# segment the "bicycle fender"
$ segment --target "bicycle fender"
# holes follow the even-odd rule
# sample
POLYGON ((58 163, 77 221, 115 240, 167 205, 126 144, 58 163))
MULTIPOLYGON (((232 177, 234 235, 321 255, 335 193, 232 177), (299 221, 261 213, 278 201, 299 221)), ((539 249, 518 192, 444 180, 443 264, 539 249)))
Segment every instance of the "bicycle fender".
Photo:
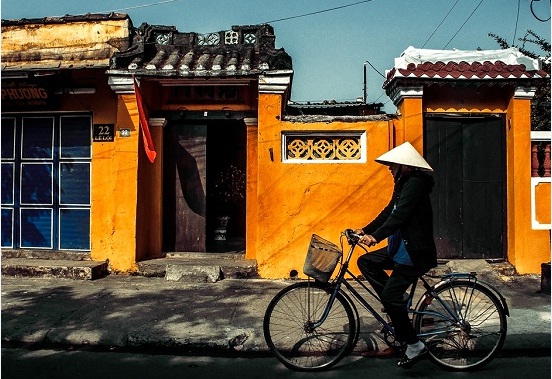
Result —
MULTIPOLYGON (((506 316, 510 317, 508 305, 505 298, 496 287, 486 281, 478 279, 476 273, 451 273, 443 276, 441 281, 433 286, 432 285, 432 290, 435 290, 442 286, 459 279, 465 279, 472 280, 477 283, 485 287, 490 290, 493 294, 499 301, 501 305, 506 316)), ((419 302, 423 300, 421 298, 419 302)))
POLYGON ((509 310, 507 303, 505 298, 496 287, 489 283, 485 281, 477 279, 476 282, 481 284, 489 289, 497 296, 501 303, 505 314, 506 316, 510 317, 509 310))

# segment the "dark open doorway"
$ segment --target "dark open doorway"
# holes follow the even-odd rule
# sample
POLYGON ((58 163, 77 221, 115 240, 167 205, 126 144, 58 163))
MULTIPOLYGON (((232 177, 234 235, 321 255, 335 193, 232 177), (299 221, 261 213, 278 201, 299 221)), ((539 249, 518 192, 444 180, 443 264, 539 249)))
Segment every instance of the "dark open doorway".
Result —
POLYGON ((163 177, 163 250, 167 252, 171 251, 190 252, 216 252, 243 251, 245 244, 245 183, 246 161, 246 125, 240 120, 209 120, 203 123, 174 121, 166 127, 164 146, 163 177), (217 227, 217 218, 222 215, 229 216, 225 238, 220 239, 220 227, 217 227))
POLYGON ((241 251, 245 249, 245 230, 246 220, 245 203, 246 181, 246 131, 245 124, 240 120, 216 122, 210 123, 207 129, 207 226, 207 251, 241 251), (228 216, 227 226, 225 239, 221 239, 220 218, 228 216))

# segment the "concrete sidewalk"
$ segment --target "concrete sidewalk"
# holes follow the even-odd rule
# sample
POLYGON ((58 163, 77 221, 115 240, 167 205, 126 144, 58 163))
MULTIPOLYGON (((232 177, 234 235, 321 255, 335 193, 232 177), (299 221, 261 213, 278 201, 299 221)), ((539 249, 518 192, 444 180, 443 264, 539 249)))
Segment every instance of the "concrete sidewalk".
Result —
MULTIPOLYGON (((1 330, 2 346, 46 346, 70 349, 87 348, 91 349, 214 355, 235 353, 246 354, 269 353, 262 332, 263 315, 268 304, 278 291, 293 282, 257 279, 227 279, 213 283, 189 283, 169 281, 162 278, 133 276, 113 275, 93 281, 83 281, 60 279, 2 277, 1 330)), ((503 353, 549 354, 551 345, 550 295, 540 294, 540 278, 536 276, 517 276, 503 277, 493 274, 492 281, 506 298, 510 311, 508 322, 508 334, 503 349, 503 353)), ((372 316, 360 308, 361 336, 355 352, 383 345, 379 327, 372 316)))

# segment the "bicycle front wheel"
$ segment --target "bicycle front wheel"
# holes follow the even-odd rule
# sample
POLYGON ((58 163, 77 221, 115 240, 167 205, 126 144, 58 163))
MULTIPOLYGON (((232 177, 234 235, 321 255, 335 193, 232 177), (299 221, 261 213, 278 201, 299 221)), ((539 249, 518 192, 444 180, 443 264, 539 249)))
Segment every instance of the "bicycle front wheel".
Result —
POLYGON ((473 370, 486 364, 499 352, 505 340, 507 329, 506 316, 499 299, 486 287, 473 281, 457 280, 436 287, 437 297, 433 297, 427 294, 422 297, 415 320, 415 329, 420 338, 424 340, 433 361, 444 368, 461 371, 473 370), (459 321, 453 320, 452 312, 459 321))
POLYGON ((331 298, 332 290, 326 285, 320 283, 302 282, 285 288, 275 296, 269 305, 264 316, 263 329, 267 344, 278 360, 291 369, 301 371, 319 371, 333 366, 352 350, 356 332, 356 326, 354 314, 351 307, 345 297, 338 293, 325 320, 318 326, 314 325, 321 320, 331 298))

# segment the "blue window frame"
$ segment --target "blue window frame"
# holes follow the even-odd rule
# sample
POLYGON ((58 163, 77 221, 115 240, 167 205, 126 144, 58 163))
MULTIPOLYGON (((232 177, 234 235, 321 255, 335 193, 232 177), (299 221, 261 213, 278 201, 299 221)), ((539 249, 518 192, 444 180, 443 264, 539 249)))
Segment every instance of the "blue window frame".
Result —
POLYGON ((86 251, 90 251, 90 204, 92 117, 88 114, 46 114, 44 115, 19 115, 12 117, 2 117, 1 128, 2 183, 1 206, 1 247, 86 251))

